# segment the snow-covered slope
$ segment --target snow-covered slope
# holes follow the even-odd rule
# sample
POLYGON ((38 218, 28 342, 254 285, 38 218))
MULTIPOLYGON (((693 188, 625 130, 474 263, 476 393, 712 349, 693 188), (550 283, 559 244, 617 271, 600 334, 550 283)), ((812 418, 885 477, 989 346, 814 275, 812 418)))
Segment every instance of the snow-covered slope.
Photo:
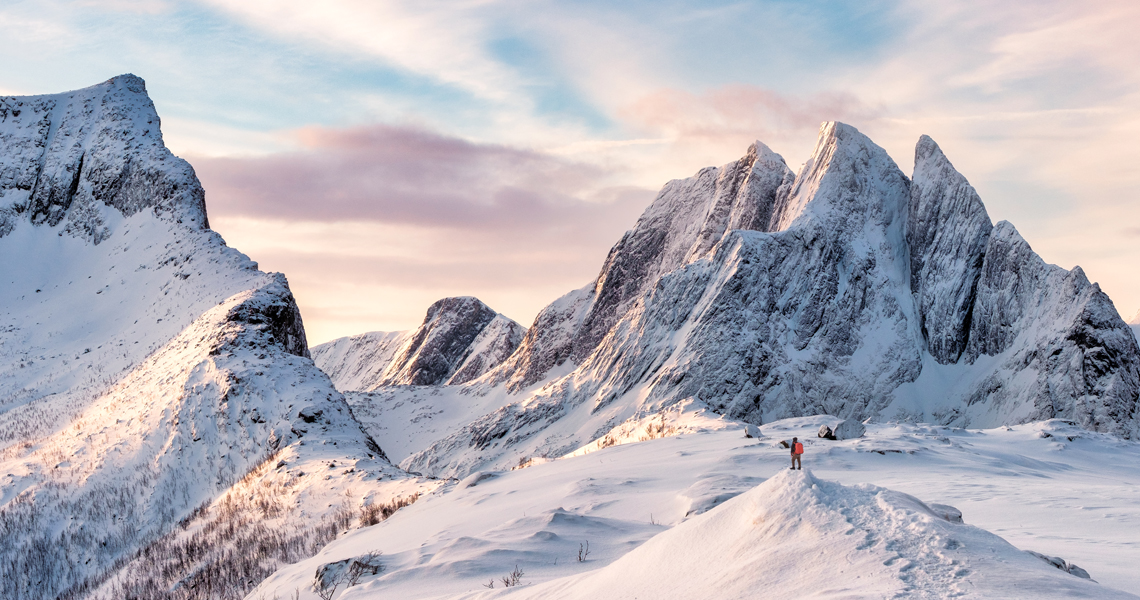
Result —
POLYGON ((329 375, 338 389, 349 391, 371 391, 385 385, 457 385, 476 379, 498 365, 517 349, 526 329, 471 296, 440 299, 429 307, 423 323, 416 330, 404 332, 374 332, 337 339, 312 348, 312 356, 317 365, 329 375))
MULTIPOLYGON (((663 533, 604 568, 585 575, 567 577, 493 597, 560 599, 675 597, 730 599, 753 597, 759 589, 768 597, 857 598, 905 597, 910 598, 1137 598, 1061 571, 988 532, 968 524, 951 522, 912 496, 870 485, 848 487, 812 476, 811 471, 783 471, 719 508, 663 533)), ((493 593, 483 592, 468 597, 491 597, 493 593)))
POLYGON ((310 348, 310 352, 315 364, 325 372, 340 390, 369 390, 382 385, 383 375, 397 353, 406 343, 412 331, 399 331, 397 332, 370 332, 336 339, 310 348))
POLYGON ((871 415, 980 428, 1059 417, 1075 420, 1086 428, 1129 436, 1140 435, 1140 347, 1106 295, 1077 268, 1070 272, 1042 261, 1008 222, 992 226, 975 192, 928 137, 918 142, 913 180, 906 178, 882 148, 848 125, 826 123, 811 158, 792 181, 781 159, 757 143, 742 160, 667 185, 631 231, 614 247, 596 283, 559 299, 540 314, 515 354, 477 383, 484 395, 502 395, 502 406, 402 462, 420 472, 461 476, 483 465, 506 466, 525 456, 559 456, 604 434, 617 425, 685 403, 751 422, 822 413, 865 419, 871 415), (734 229, 733 213, 764 215, 744 221, 757 230, 734 229))
POLYGON ((305 541, 333 538, 343 527, 318 535, 323 516, 346 502, 388 501, 384 494, 407 494, 433 487, 393 469, 326 376, 309 360, 302 319, 283 275, 264 273, 207 227, 202 190, 190 166, 164 149, 157 116, 141 79, 126 74, 85 90, 48 96, 0 99, 0 302, 0 581, 0 598, 82 597, 102 582, 158 583, 159 588, 110 593, 115 597, 177 597, 170 587, 213 572, 218 561, 249 568, 233 591, 257 584, 256 577, 317 550, 305 541), (232 537, 211 538, 219 547, 199 545, 156 580, 135 568, 158 558, 130 559, 172 535, 176 525, 204 522, 224 523, 232 537), (287 555, 248 553, 236 562, 222 552, 237 533, 254 531, 277 540, 287 532, 297 541, 287 555), (234 521, 234 507, 263 506, 263 514, 234 521), (238 504, 228 494, 241 488, 238 504))
POLYGON ((1140 311, 1128 322, 1133 331, 1135 336, 1140 340, 1140 311))
POLYGON ((374 551, 383 552, 384 571, 336 592, 340 599, 495 597, 748 597, 1065 598, 1128 598, 1140 583, 1134 566, 1140 559, 1140 494, 1140 445, 1057 421, 986 430, 900 424, 868 424, 865 437, 834 442, 814 437, 821 423, 834 422, 834 417, 805 417, 772 422, 761 427, 765 439, 746 439, 741 427, 708 427, 677 436, 615 446, 518 470, 482 471, 450 484, 376 527, 357 531, 330 544, 319 555, 281 570, 249 596, 317 598, 309 587, 319 566, 374 551), (794 436, 806 442, 803 472, 788 472, 788 451, 777 442, 794 436), (1099 585, 1057 569, 1022 550, 1057 556, 1086 570, 1099 585), (960 508, 965 523, 944 522, 906 494, 921 499, 940 516, 950 512, 934 503, 960 508), (503 590, 501 580, 517 568, 523 573, 520 587, 503 590))

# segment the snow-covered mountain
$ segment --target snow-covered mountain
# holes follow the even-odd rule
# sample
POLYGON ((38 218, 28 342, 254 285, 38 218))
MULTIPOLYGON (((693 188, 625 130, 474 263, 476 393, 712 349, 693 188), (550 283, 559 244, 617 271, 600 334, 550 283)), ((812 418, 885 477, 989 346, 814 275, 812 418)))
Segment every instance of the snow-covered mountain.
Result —
MULTIPOLYGON (((0 294, 0 581, 0 598, 82 596, 104 584, 112 597, 185 597, 195 585, 230 583, 235 593, 285 562, 308 556, 330 538, 326 519, 345 503, 379 502, 432 487, 393 468, 327 377, 309 359, 301 316, 283 275, 266 273, 208 229, 202 189, 190 166, 163 147, 158 117, 140 78, 125 74, 84 90, 44 96, 0 98, 0 294), (227 526, 190 554, 183 553, 158 575, 141 573, 136 567, 168 559, 155 552, 174 532, 199 529, 227 526), (288 540, 236 558, 222 551, 254 529, 265 539, 288 540), (203 580, 218 573, 219 562, 248 571, 241 579, 203 580)), ((331 528, 332 538, 348 524, 331 528)))
POLYGON ((457 385, 476 379, 500 364, 515 351, 527 330, 472 296, 441 299, 430 306, 421 326, 414 330, 401 332, 372 332, 338 339, 313 347, 311 351, 315 363, 328 374, 338 389, 345 391, 372 391, 387 385, 457 385))
POLYGON ((554 302, 539 314, 516 353, 474 385, 501 397, 503 405, 403 461, 404 467, 429 473, 462 475, 484 464, 507 465, 529 456, 560 456, 622 424, 681 405, 705 406, 728 417, 755 422, 813 414, 910 420, 980 428, 1063 417, 1090 429, 1132 437, 1139 434, 1140 348, 1107 296, 1077 268, 1070 271, 1043 262, 1007 221, 992 225, 977 194, 928 136, 917 144, 913 179, 905 176, 882 148, 850 126, 829 122, 822 127, 814 153, 794 178, 782 159, 758 141, 741 160, 667 184, 636 224, 614 247, 595 282, 554 302))
POLYGON ((1135 315, 1129 323, 1129 324, 1137 338, 1140 339, 1140 311, 1135 315))

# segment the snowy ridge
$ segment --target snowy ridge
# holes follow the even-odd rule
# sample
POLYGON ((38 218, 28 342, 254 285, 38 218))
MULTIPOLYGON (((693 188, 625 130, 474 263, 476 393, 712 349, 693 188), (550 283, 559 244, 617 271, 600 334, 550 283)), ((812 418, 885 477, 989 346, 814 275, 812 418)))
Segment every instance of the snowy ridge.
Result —
POLYGON ((405 332, 374 332, 334 340, 311 348, 316 365, 328 374, 339 389, 347 391, 372 391, 387 385, 457 385, 476 379, 498 365, 515 351, 524 335, 526 329, 472 297, 444 298, 432 304, 419 328, 405 332))
POLYGON ((780 217, 771 213, 771 205, 779 189, 793 179, 782 158, 757 141, 742 159, 719 168, 705 168, 692 178, 668 182, 637 223, 611 250, 595 283, 566 295, 540 312, 517 353, 496 370, 489 380, 493 383, 505 382, 510 391, 517 392, 543 379, 551 370, 568 362, 576 366, 589 356, 622 316, 650 290, 662 275, 706 254, 728 229, 767 228, 769 221, 780 217))
POLYGON ((631 231, 614 247, 596 284, 562 297, 540 314, 516 353, 479 383, 480 394, 501 395, 503 405, 401 462, 406 468, 432 474, 460 476, 491 465, 501 468, 535 456, 559 457, 602 436, 616 426, 687 400, 729 417, 753 422, 822 413, 854 418, 883 417, 977 427, 1056 418, 1072 419, 1086 428, 1129 436, 1139 435, 1140 349, 1108 298, 1077 269, 1070 272, 1042 261, 1007 222, 992 226, 972 188, 928 137, 918 141, 914 181, 903 175, 885 151, 849 125, 825 123, 813 156, 789 184, 780 161, 756 159, 756 145, 743 160, 668 184, 631 231), (752 213, 770 215, 760 232, 707 226, 724 196, 737 203, 762 202, 752 213), (719 239, 706 252, 701 226, 719 239), (753 180, 764 193, 742 193, 753 180), (505 393, 485 386, 505 383, 505 393))
MULTIPOLYGON (((372 476, 390 468, 378 447, 360 428, 341 396, 307 358, 295 356, 304 349, 296 308, 281 275, 268 285, 238 294, 205 313, 85 409, 71 425, 47 438, 10 447, 4 452, 0 528, 7 532, 0 549, 5 559, 5 580, 18 583, 4 592, 14 598, 35 589, 59 591, 85 582, 108 568, 241 479, 245 473, 279 451, 294 445, 294 455, 305 457, 304 438, 315 435, 319 444, 336 442, 335 458, 361 469, 356 478, 372 476), (62 523, 62 528, 41 529, 36 523, 62 523)), ((319 481, 296 481, 295 494, 319 481)))
MULTIPOLYGON (((1047 565, 995 535, 967 524, 949 522, 913 496, 870 485, 849 487, 814 477, 810 471, 783 471, 705 515, 698 516, 659 535, 605 567, 592 572, 521 589, 504 595, 511 598, 584 599, 603 597, 616 600, 653 597, 745 598, 762 589, 765 597, 932 598, 1136 598, 1131 594, 1112 590, 1047 565)), ((477 598, 504 597, 489 591, 460 597, 477 598)))
POLYGON ((352 390, 370 390, 382 385, 384 373, 397 352, 406 342, 412 331, 399 331, 397 332, 372 332, 336 339, 310 348, 310 352, 316 365, 329 376, 338 389, 347 391, 352 390))

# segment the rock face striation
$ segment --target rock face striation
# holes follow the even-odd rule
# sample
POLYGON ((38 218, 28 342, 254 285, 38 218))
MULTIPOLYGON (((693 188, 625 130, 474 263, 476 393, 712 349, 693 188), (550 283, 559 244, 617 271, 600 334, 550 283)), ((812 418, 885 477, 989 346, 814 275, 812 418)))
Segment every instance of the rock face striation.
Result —
POLYGON ((441 299, 430 306, 421 327, 405 332, 374 332, 338 339, 313 347, 312 354, 317 366, 328 374, 338 389, 346 391, 371 391, 386 385, 456 385, 475 380, 501 363, 514 352, 523 338, 526 329, 471 296, 441 299))
POLYGON ((883 149, 849 125, 825 123, 812 156, 794 177, 779 156, 757 142, 740 161, 667 184, 636 224, 612 249, 595 283, 557 300, 540 313, 516 353, 482 380, 516 393, 542 381, 542 388, 482 418, 402 463, 424 472, 461 473, 472 466, 520 454, 559 455, 597 437, 622 420, 693 400, 716 412, 753 423, 794 416, 829 414, 851 419, 894 418, 982 428, 1059 417, 1092 430, 1139 436, 1140 348, 1107 296, 1077 268, 1071 271, 1043 262, 1007 221, 993 226, 976 192, 928 136, 917 144, 913 178, 905 176, 883 149))

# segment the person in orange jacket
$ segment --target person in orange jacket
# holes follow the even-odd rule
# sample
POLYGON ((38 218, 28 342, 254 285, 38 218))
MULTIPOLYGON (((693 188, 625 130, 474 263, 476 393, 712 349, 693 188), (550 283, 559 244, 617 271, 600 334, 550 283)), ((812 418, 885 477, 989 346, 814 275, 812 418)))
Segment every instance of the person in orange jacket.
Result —
POLYGON ((802 464, 801 457, 803 453, 803 447, 802 443, 798 442, 798 438, 794 437, 790 446, 791 450, 791 458, 792 464, 791 469, 796 471, 797 465, 801 471, 802 469, 802 464))

